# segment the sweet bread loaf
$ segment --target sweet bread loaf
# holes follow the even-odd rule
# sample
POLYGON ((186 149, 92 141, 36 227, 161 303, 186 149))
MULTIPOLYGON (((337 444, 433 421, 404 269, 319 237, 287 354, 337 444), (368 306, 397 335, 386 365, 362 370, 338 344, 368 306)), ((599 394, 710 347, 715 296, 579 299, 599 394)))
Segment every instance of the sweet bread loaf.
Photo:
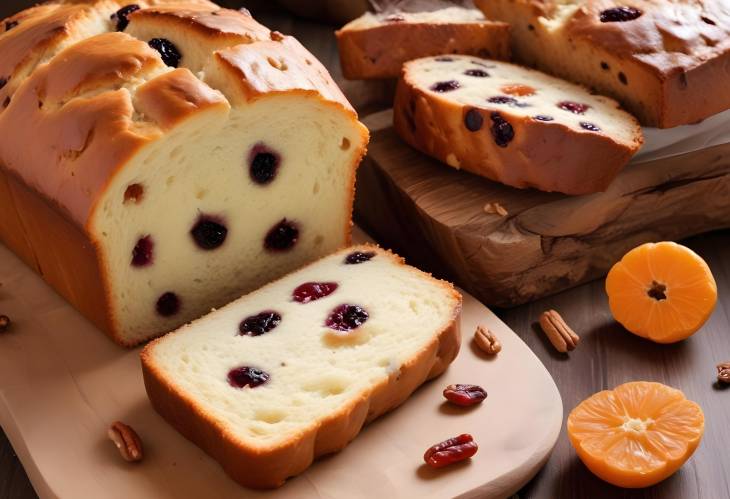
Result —
POLYGON ((0 238, 101 329, 122 345, 133 345, 170 330, 300 266, 349 244, 355 170, 366 148, 368 133, 323 66, 293 38, 269 31, 246 12, 222 9, 207 1, 144 1, 137 4, 105 0, 44 3, 3 21, 0 40, 0 238))
POLYGON ((645 125, 666 128, 698 122, 714 114, 730 109, 730 76, 727 69, 730 64, 730 12, 727 0, 636 0, 626 3, 608 2, 604 0, 474 0, 488 18, 507 22, 511 24, 514 57, 518 61, 593 88, 616 99, 645 125))
POLYGON ((584 194, 604 190, 642 144, 643 137, 639 123, 612 99, 592 94, 579 86, 539 72, 511 64, 465 56, 452 55, 424 58, 406 63, 397 88, 394 109, 394 128, 407 143, 457 169, 463 169, 517 188, 533 187, 545 191, 556 191, 568 194, 584 194))
POLYGON ((406 0, 391 4, 388 8, 376 13, 367 13, 349 23, 336 33, 343 73, 347 79, 357 79, 397 78, 404 62, 421 57, 450 53, 468 54, 497 59, 508 60, 510 56, 509 28, 506 23, 487 21, 471 1, 459 2, 444 0, 406 0))
POLYGON ((148 345, 141 354, 146 390, 154 407, 171 425, 217 460, 231 477, 245 486, 260 488, 278 487, 289 477, 303 472, 317 456, 340 450, 359 433, 363 425, 405 401, 414 390, 425 381, 442 373, 457 355, 460 343, 459 324, 461 298, 451 285, 405 265, 399 257, 372 246, 357 246, 334 254, 262 288, 148 345))

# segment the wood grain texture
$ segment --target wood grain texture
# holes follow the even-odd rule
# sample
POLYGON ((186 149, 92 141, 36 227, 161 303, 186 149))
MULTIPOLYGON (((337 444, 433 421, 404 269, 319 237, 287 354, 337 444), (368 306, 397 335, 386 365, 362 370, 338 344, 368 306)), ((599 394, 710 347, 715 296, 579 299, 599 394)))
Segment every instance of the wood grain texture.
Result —
MULTIPOLYGON (((693 238, 685 242, 707 260, 717 280, 720 297, 716 311, 700 333, 682 344, 666 346, 655 345, 630 335, 612 321, 601 279, 529 304, 497 312, 500 316, 531 347, 554 377, 562 394, 566 416, 577 403, 594 392, 615 386, 626 381, 643 379, 663 382, 684 390, 686 395, 703 406, 707 420, 704 440, 693 458, 675 475, 657 486, 644 490, 623 490, 608 485, 596 478, 580 463, 563 433, 552 456, 540 474, 518 494, 522 499, 678 499, 716 499, 730 497, 730 461, 727 456, 730 445, 730 391, 715 386, 715 364, 730 358, 730 231, 721 231, 693 238), (540 313, 549 308, 557 309, 581 337, 581 345, 567 356, 555 353, 545 338, 535 329, 540 313)), ((259 11, 249 2, 241 2, 249 5, 258 17, 273 28, 295 35, 331 69, 338 82, 342 83, 331 27, 293 20, 285 16, 259 11)), ((0 432, 0 499, 28 499, 36 497, 30 484, 4 435, 0 432)), ((342 87, 362 114, 389 106, 387 89, 377 88, 358 82, 346 82, 342 87)), ((32 0, 4 0, 0 5, 0 17, 31 4, 32 0)))

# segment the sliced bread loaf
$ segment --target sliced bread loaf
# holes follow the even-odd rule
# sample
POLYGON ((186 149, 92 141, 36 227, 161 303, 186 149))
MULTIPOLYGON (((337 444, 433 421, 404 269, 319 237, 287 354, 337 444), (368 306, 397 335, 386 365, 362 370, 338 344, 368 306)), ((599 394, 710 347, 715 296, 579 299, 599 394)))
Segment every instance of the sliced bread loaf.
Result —
POLYGON ((394 110, 395 129, 407 143, 455 168, 460 168, 518 188, 532 187, 546 191, 555 191, 571 194, 584 194, 604 190, 642 144, 643 136, 638 122, 609 98, 592 94, 582 87, 536 71, 511 64, 466 56, 451 55, 425 58, 406 63, 397 88, 394 110))
POLYGON ((377 13, 367 13, 349 23, 336 33, 344 77, 351 79, 397 78, 404 62, 417 58, 445 53, 470 54, 505 60, 510 58, 509 28, 507 23, 487 21, 482 13, 476 9, 471 1, 459 2, 444 0, 405 0, 391 4, 377 13))
POLYGON ((236 301, 227 306, 148 345, 141 355, 147 392, 154 407, 170 424, 216 459, 233 479, 249 487, 266 488, 280 486, 286 478, 303 472, 317 456, 338 451, 357 435, 364 424, 400 404, 423 382, 442 373, 458 354, 460 342, 459 325, 461 298, 451 285, 405 265, 399 257, 369 245, 340 251, 236 301))

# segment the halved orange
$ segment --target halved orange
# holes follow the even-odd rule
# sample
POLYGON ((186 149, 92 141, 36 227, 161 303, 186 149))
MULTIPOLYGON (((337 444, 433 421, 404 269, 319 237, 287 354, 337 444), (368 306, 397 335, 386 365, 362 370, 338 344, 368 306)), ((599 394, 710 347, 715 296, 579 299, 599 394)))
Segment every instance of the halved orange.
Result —
POLYGON ((699 444, 704 431, 704 415, 699 405, 686 399, 681 391, 659 383, 649 382, 631 382, 619 386, 612 391, 602 391, 581 402, 568 416, 567 431, 571 442, 579 457, 592 472, 603 480, 620 487, 635 488, 651 486, 665 479, 677 471, 694 452, 699 444))
POLYGON ((717 287, 711 271, 703 259, 687 247, 671 242, 644 244, 628 252, 610 271, 606 280, 606 289, 609 299, 609 305, 614 318, 632 333, 659 343, 673 343, 691 336, 704 324, 714 309, 717 299, 717 287))

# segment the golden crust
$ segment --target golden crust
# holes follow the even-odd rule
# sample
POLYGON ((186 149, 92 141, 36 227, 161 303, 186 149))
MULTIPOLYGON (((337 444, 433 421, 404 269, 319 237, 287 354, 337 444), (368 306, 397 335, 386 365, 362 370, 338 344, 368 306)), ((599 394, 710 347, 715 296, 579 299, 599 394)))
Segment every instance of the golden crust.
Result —
POLYGON ((343 75, 349 79, 374 79, 395 78, 399 76, 403 63, 418 58, 449 53, 472 55, 501 60, 510 60, 509 27, 506 23, 486 21, 482 22, 461 22, 427 23, 420 22, 386 23, 364 29, 352 29, 347 26, 336 32, 343 75))
MULTIPOLYGON (((160 338, 147 345, 141 354, 141 359, 146 390, 154 407, 173 427, 219 462, 232 479, 245 486, 255 488, 273 488, 281 486, 285 480, 306 470, 317 457, 342 450, 360 432, 364 424, 399 406, 424 382, 443 373, 457 355, 461 344, 460 324, 461 296, 450 283, 439 281, 440 285, 449 292, 456 304, 448 324, 434 336, 427 346, 414 357, 404 362, 398 371, 382 382, 371 387, 322 421, 313 421, 310 427, 292 440, 265 448, 246 445, 187 394, 177 389, 175 385, 156 364, 154 358, 155 345, 165 338, 160 338)), ((389 257, 404 265, 403 259, 387 251, 389 257)), ((411 270, 416 273, 428 275, 416 269, 411 270)))

